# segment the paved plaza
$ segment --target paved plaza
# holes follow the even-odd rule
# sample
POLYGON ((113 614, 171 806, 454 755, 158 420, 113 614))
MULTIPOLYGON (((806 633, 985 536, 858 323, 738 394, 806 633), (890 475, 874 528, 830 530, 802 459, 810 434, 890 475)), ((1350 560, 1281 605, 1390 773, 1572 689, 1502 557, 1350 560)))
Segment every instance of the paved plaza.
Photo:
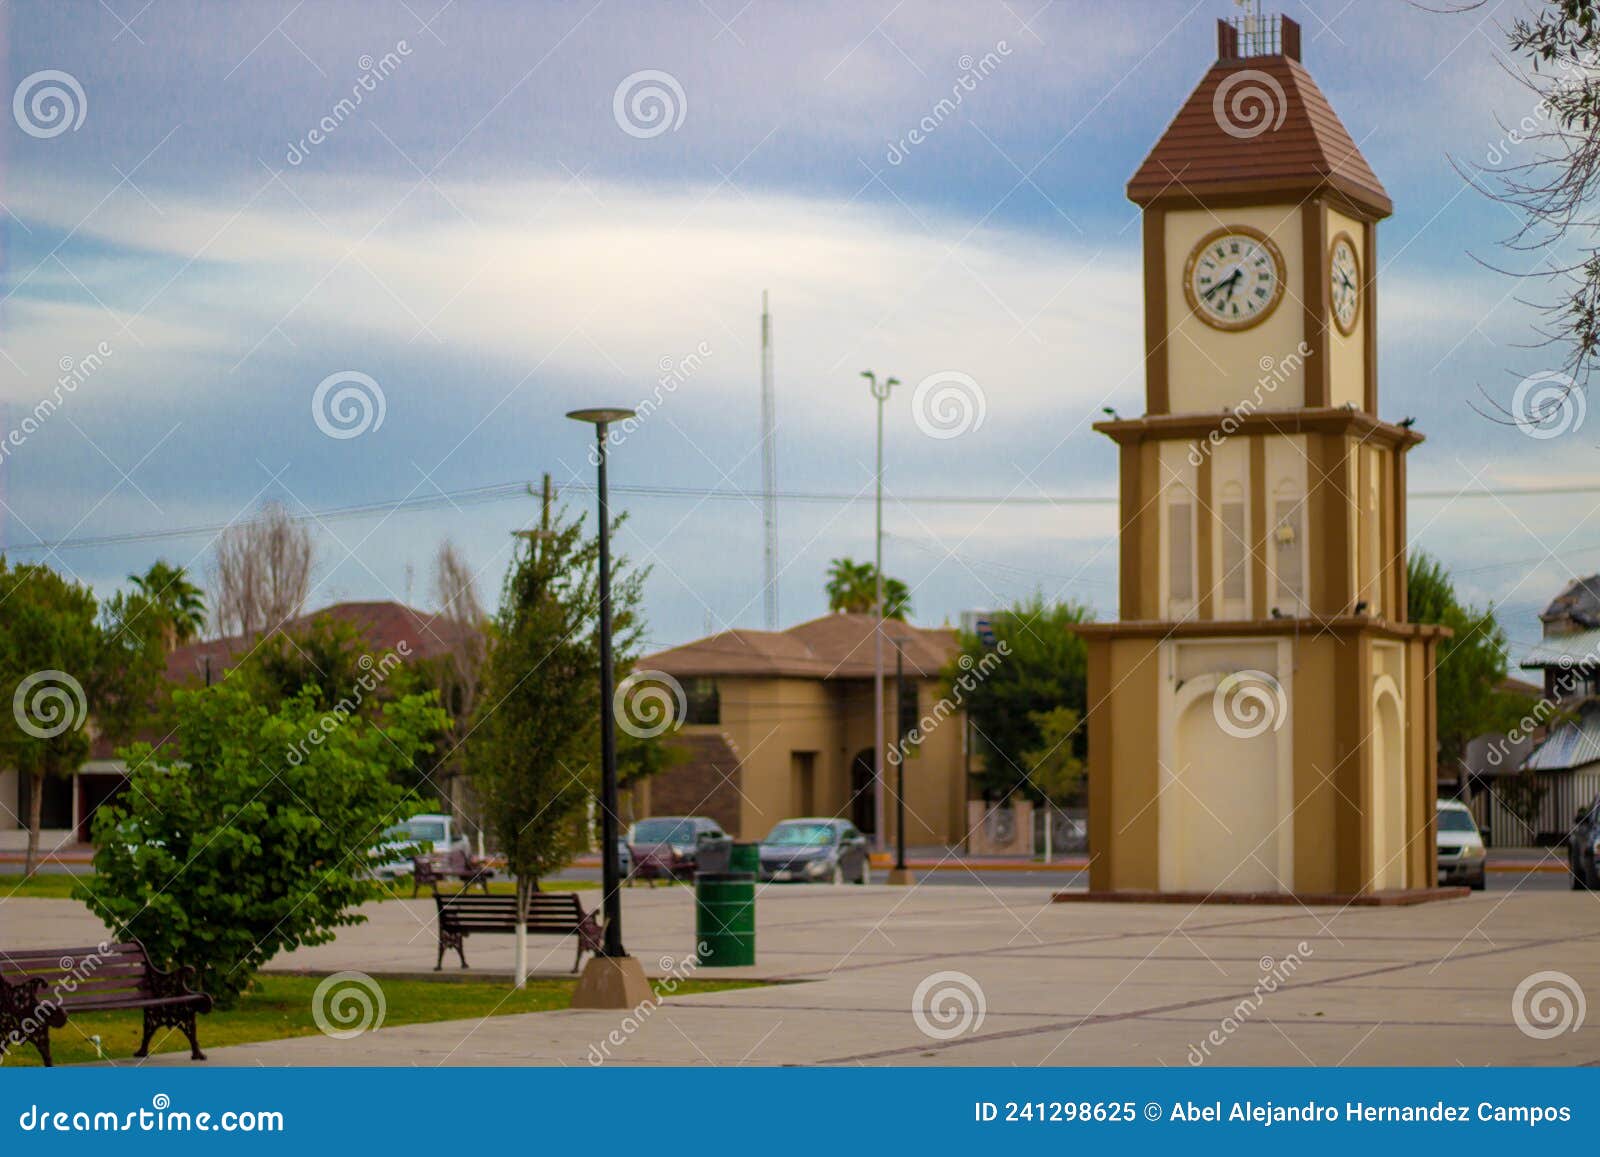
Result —
MULTIPOLYGON (((783 983, 753 989, 673 998, 648 1016, 562 1011, 379 1029, 347 1040, 312 1037, 211 1050, 217 1065, 665 1065, 901 1064, 954 1065, 1544 1065, 1600 1062, 1600 1035, 1588 1024, 1540 1037, 1546 1023, 1600 990, 1600 902, 1591 894, 1555 891, 1484 894, 1411 908, 1361 909, 1215 906, 1051 904, 1048 890, 978 886, 767 888, 759 897, 759 962, 753 969, 693 970, 693 896, 687 888, 629 890, 625 897, 628 947, 653 975, 752 976, 783 983)), ((321 973, 353 968, 374 975, 430 973, 435 957, 432 903, 420 900, 372 904, 366 925, 342 930, 334 943, 281 956, 272 967, 321 973)), ((8 947, 91 943, 103 936, 99 923, 73 900, 15 899, 0 902, 0 937, 8 947)), ((469 939, 472 973, 508 973, 513 961, 510 936, 469 939)), ((532 939, 537 971, 561 976, 572 962, 570 940, 532 939)), ((190 1064, 182 1053, 151 1057, 150 1064, 190 1064)))

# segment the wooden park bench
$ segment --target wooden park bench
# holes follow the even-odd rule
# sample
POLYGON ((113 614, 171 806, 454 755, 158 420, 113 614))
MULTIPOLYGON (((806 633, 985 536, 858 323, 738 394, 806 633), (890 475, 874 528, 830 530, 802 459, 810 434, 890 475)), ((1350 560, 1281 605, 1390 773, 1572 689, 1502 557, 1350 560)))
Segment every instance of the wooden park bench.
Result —
MULTIPOLYGON (((517 925, 517 897, 513 895, 474 895, 463 891, 452 895, 436 894, 439 945, 435 971, 441 970, 443 956, 449 948, 457 951, 463 969, 468 967, 464 954, 463 941, 467 935, 485 933, 515 933, 517 925)), ((602 947, 601 926, 593 914, 585 911, 576 892, 552 893, 536 892, 531 896, 526 928, 529 935, 569 935, 577 937, 577 953, 572 971, 577 972, 584 952, 597 953, 602 947)))
POLYGON ((496 873, 484 862, 460 849, 440 855, 413 857, 413 899, 424 886, 437 890, 438 883, 446 878, 460 880, 464 889, 479 884, 486 895, 489 891, 489 883, 496 873))
POLYGON ((167 972, 152 964, 139 942, 76 948, 0 950, 0 1054, 25 1041, 34 1044, 45 1066, 53 1065, 48 1031, 66 1026, 70 1013, 139 1009, 143 1011, 143 1040, 135 1057, 147 1057, 151 1040, 158 1028, 171 1027, 182 1031, 190 1043, 192 1060, 206 1059, 197 1042, 196 1015, 212 1010, 213 997, 191 988, 195 969, 185 965, 167 972))

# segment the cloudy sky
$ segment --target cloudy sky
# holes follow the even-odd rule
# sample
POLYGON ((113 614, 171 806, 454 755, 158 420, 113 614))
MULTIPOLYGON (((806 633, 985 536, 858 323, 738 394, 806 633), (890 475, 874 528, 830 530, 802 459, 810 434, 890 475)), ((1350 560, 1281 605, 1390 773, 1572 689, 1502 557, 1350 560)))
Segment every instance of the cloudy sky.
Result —
MULTIPOLYGON (((566 409, 647 401, 652 411, 613 453, 613 483, 675 493, 625 493, 624 553, 653 567, 647 607, 655 644, 762 622, 762 513, 743 493, 759 489, 759 308, 770 292, 776 350, 783 623, 821 614, 827 561, 872 553, 872 516, 871 493, 874 416, 862 369, 902 380, 887 409, 886 569, 913 585, 917 620, 930 624, 1041 589, 1114 615, 1114 505, 1114 447, 1088 428, 1103 406, 1142 411, 1139 230, 1123 184, 1214 57, 1214 20, 1235 10, 1226 0, 1102 4, 1084 0, 260 1, 16 0, 0 9, 13 114, 2 131, 5 290, 0 321, 0 433, 11 431, 72 372, 61 406, 0 458, 0 544, 17 560, 47 560, 107 592, 162 555, 204 571, 214 530, 273 498, 316 520, 319 585, 312 602, 391 597, 428 605, 430 558, 452 537, 496 594, 514 529, 536 518, 536 502, 517 488, 550 472, 564 501, 589 508, 588 440, 566 409), (933 374, 982 399, 958 437, 931 437, 916 422, 914 386, 933 374), (976 504, 929 501, 954 494, 1007 500, 976 504), (663 367, 686 367, 662 390, 663 367)), ((1416 544, 1445 559, 1471 597, 1501 604, 1513 641, 1536 638, 1535 611, 1571 576, 1600 568, 1599 495, 1497 497, 1494 489, 1593 480, 1600 453, 1591 426, 1539 440, 1481 417, 1472 403, 1556 364, 1533 340, 1530 287, 1482 264, 1528 269, 1535 258, 1497 248, 1515 222, 1451 165, 1484 163, 1532 102, 1505 72, 1504 30, 1521 0, 1449 16, 1386 0, 1288 1, 1305 28, 1305 61, 1397 204, 1380 233, 1382 416, 1415 416, 1430 440, 1411 457, 1412 506, 1416 544)))

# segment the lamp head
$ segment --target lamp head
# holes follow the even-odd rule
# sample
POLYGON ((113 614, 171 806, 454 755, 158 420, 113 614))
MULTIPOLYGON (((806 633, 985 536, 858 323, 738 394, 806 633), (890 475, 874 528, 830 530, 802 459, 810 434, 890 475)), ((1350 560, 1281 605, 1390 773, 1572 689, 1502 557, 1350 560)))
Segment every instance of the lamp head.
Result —
POLYGON ((881 403, 888 399, 891 388, 899 383, 898 379, 891 377, 882 383, 878 381, 876 374, 872 371, 863 371, 860 376, 868 380, 872 395, 881 403))
POLYGON ((571 419, 600 426, 634 417, 636 413, 633 409, 600 407, 569 411, 566 416, 571 419))

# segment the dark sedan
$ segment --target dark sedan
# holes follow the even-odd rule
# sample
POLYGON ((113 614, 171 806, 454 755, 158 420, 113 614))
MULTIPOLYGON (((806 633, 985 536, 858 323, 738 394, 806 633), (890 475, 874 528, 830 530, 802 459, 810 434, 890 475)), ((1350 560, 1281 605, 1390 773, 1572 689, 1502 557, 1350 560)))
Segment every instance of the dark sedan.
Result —
POLYGON ((825 818, 806 818, 781 821, 759 846, 760 876, 762 882, 867 883, 869 871, 867 841, 849 821, 825 818))
POLYGON ((696 869, 698 849, 702 839, 724 839, 724 833, 717 822, 708 818, 691 816, 687 817, 657 817, 639 821, 632 826, 627 841, 632 860, 633 878, 647 880, 659 878, 692 879, 696 869))
POLYGON ((1567 838, 1569 865, 1574 889, 1600 889, 1600 859, 1596 856, 1600 848, 1600 798, 1578 813, 1567 838))

